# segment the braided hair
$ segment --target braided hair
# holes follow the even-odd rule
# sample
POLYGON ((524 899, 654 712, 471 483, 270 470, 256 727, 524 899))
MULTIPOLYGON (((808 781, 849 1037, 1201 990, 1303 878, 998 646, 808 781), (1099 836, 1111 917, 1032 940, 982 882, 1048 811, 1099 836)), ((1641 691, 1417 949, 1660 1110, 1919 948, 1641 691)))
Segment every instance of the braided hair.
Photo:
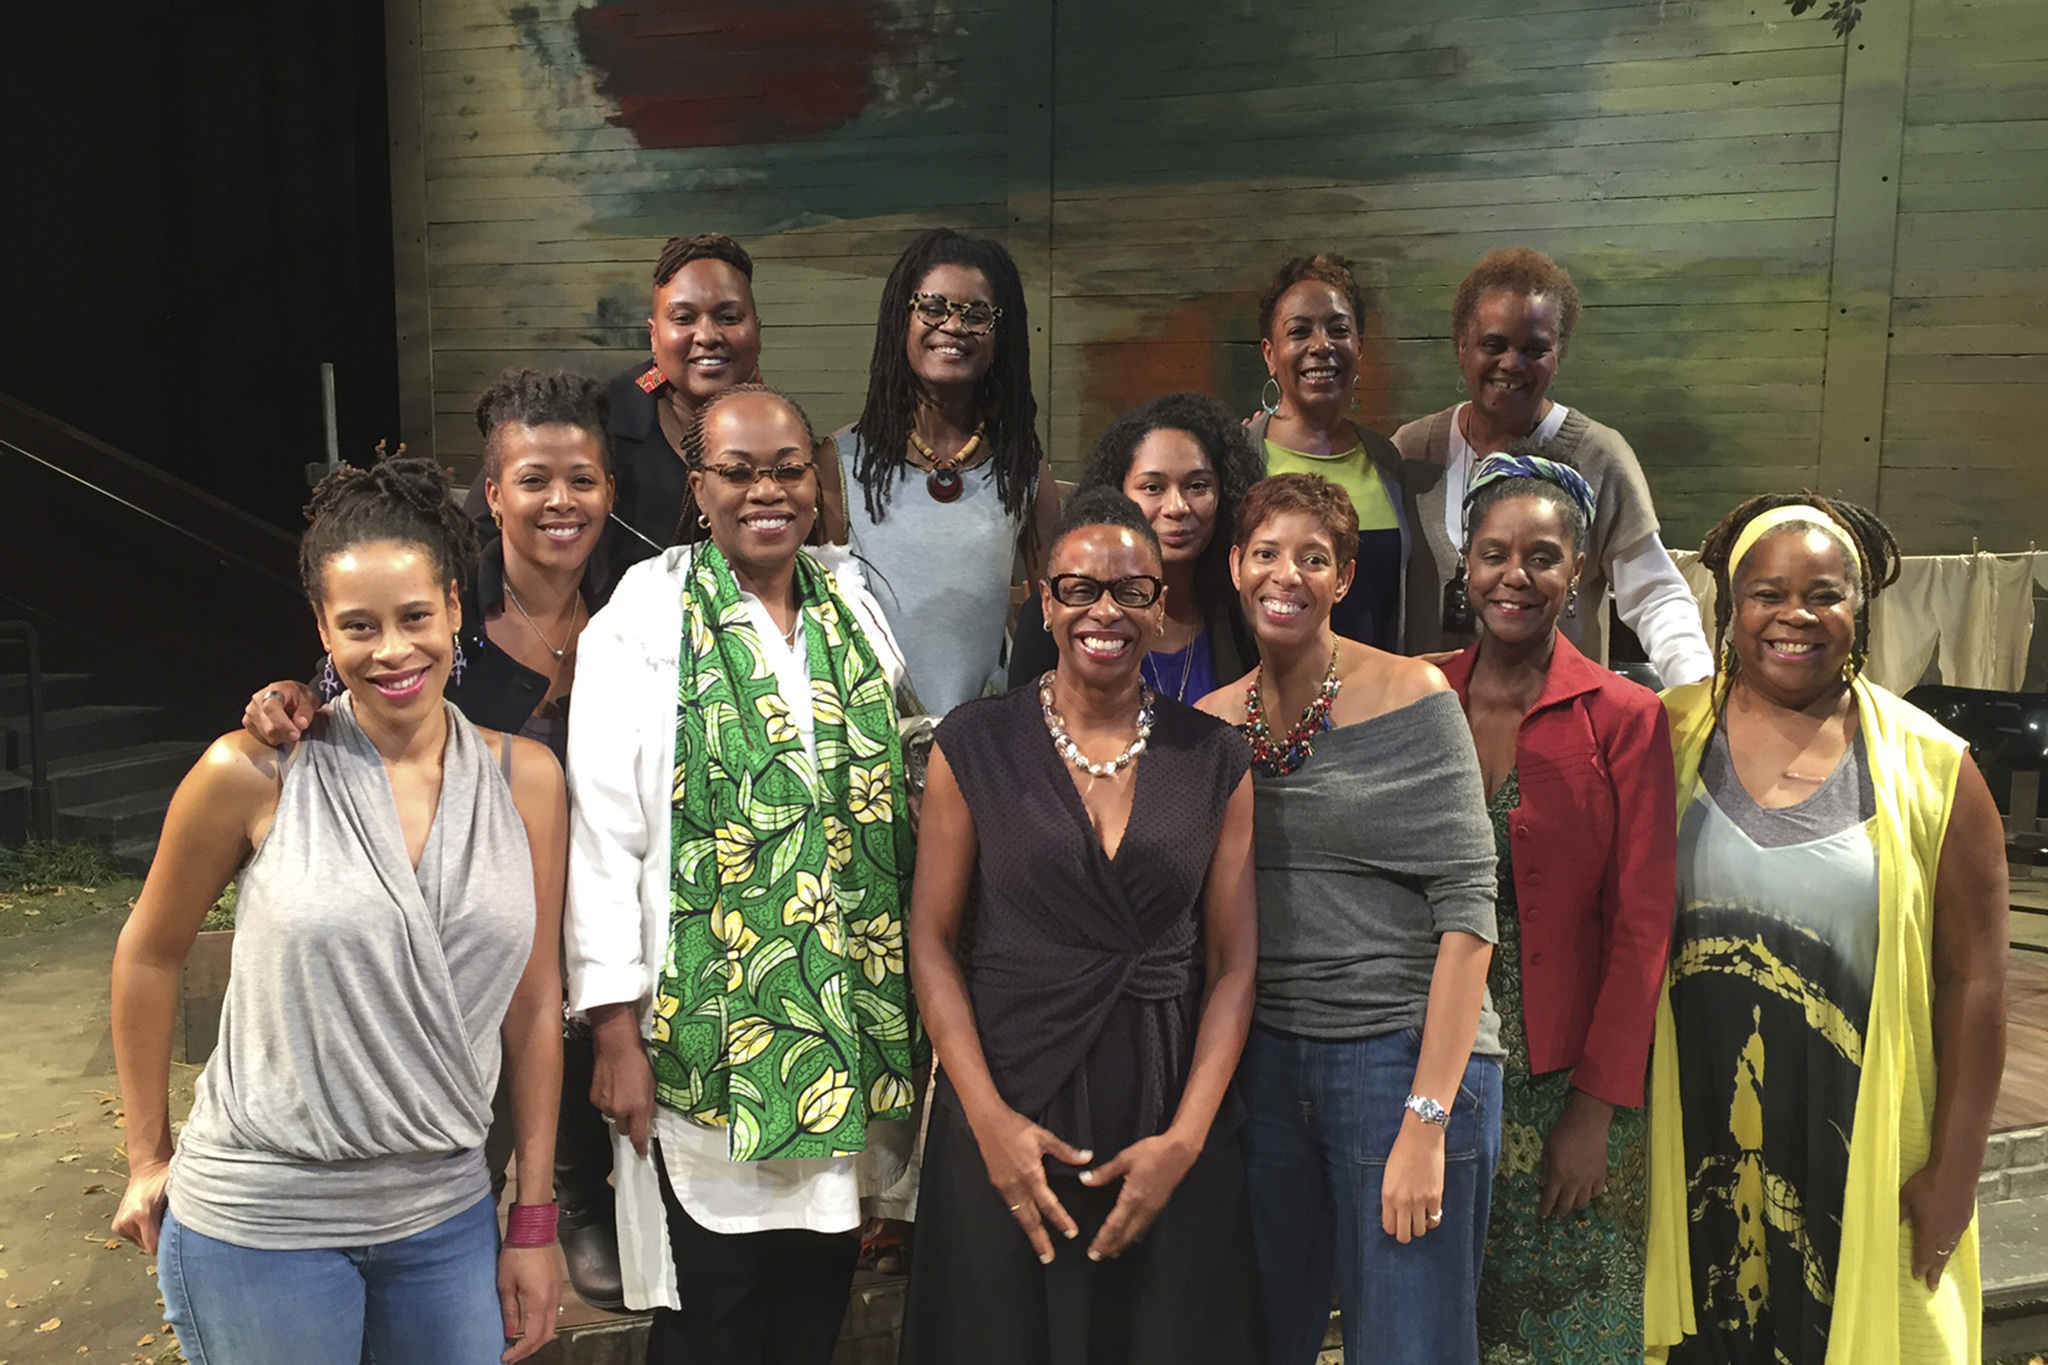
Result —
MULTIPOLYGON (((718 407, 735 398, 748 395, 765 395, 780 403, 796 416, 804 432, 807 450, 815 451, 818 442, 811 421, 798 403, 787 395, 766 384, 750 382, 735 385, 714 394, 704 402, 684 436, 683 454, 686 467, 692 472, 706 470, 706 453, 703 435, 711 415, 718 407)), ((707 529, 699 524, 701 509, 693 486, 686 481, 678 525, 672 544, 683 545, 708 539, 707 529)), ((806 544, 817 546, 825 544, 823 515, 818 515, 806 544)))
POLYGON ((653 269, 653 285, 659 290, 685 265, 694 260, 711 259, 722 261, 734 267, 751 283, 754 275, 754 266, 751 256, 736 240, 723 233, 703 233, 688 237, 672 237, 665 244, 653 269))
POLYGON ((385 540, 422 547, 431 555, 439 582, 468 582, 479 556, 475 526, 451 497, 447 474, 428 458, 403 456, 384 459, 367 468, 345 466, 325 476, 315 488, 305 511, 309 525, 300 542, 301 584, 309 602, 317 609, 322 604, 322 573, 329 560, 359 545, 385 540))
POLYGON ((1827 521, 1788 522, 1783 529, 1812 528, 1853 549, 1859 579, 1851 667, 1859 673, 1868 657, 1870 608, 1876 597, 1899 577, 1900 551, 1893 534, 1875 514, 1857 504, 1808 492, 1796 494, 1762 494, 1742 502, 1705 536, 1700 551, 1702 565, 1712 573, 1717 590, 1715 609, 1715 649, 1717 657, 1728 659, 1726 637, 1733 609, 1730 555, 1745 528, 1759 515, 1783 506, 1806 504, 1825 514, 1827 521))
POLYGON ((853 471, 870 518, 881 522, 899 471, 908 464, 907 448, 919 404, 919 384, 906 356, 911 296, 933 268, 954 264, 980 271, 987 279, 1001 314, 994 329, 995 354, 974 395, 1001 505, 1011 517, 1025 519, 1036 492, 1036 475, 1044 454, 1036 430, 1037 407, 1030 380, 1030 337, 1025 296, 1014 260, 1001 244, 941 227, 921 234, 899 257, 885 284, 880 298, 867 397, 853 429, 860 445, 853 471))

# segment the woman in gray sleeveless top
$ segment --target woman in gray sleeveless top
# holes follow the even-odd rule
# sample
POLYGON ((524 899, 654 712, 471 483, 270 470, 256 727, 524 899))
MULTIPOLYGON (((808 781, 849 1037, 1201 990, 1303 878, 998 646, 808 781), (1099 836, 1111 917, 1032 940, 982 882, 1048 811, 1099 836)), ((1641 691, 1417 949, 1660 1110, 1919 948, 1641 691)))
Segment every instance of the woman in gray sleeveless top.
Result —
POLYGON ((300 1361, 489 1365, 506 1349, 506 1324, 516 1324, 515 1361, 551 1339, 560 1295, 553 1230, 552 1143, 560 1076, 559 924, 567 809, 559 766, 541 744, 477 729, 443 695, 461 660, 457 587, 476 556, 475 537, 430 461, 402 459, 330 476, 315 493, 300 568, 333 669, 345 687, 296 744, 274 751, 240 731, 217 742, 179 788, 147 883, 115 953, 113 1037, 129 1123, 130 1178, 114 1229, 157 1255, 166 1312, 192 1365, 300 1361), (178 975, 200 921, 231 877, 238 881, 237 937, 219 1044, 199 1082, 190 1117, 173 1150, 166 1080, 178 975), (501 1063, 511 1070, 520 1195, 501 1257, 482 1147, 501 1063))
POLYGON ((1020 552, 1034 580, 1058 510, 1058 493, 1036 435, 1025 299, 1015 263, 1000 244, 937 228, 918 237, 897 261, 882 292, 867 397, 858 421, 826 438, 818 451, 828 538, 855 551, 906 659, 912 685, 926 711, 936 716, 982 694, 1000 667, 1013 560, 1020 552))

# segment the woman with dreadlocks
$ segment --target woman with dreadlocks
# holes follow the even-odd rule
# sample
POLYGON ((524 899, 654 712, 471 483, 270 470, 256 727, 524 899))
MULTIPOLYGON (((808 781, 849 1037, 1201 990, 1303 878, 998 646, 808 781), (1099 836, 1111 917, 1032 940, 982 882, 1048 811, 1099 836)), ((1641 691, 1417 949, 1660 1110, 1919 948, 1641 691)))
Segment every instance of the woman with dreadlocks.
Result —
POLYGON ((2007 883, 1999 814, 1962 741, 1915 708, 1863 678, 1871 600, 1898 575, 1898 548, 1887 528, 1862 507, 1813 496, 1766 495, 1746 501, 1708 535, 1701 553, 1717 584, 1717 676, 1665 693, 1676 757, 1678 922, 1653 1048, 1646 1340, 1653 1361, 1818 1364, 1977 1361, 1981 1303, 1973 1201, 2003 1062, 2007 883))
POLYGON ((1058 493, 1037 436, 1025 298, 1015 263, 1000 244, 941 228, 920 234, 897 261, 882 291, 866 402, 857 421, 824 441, 819 456, 830 538, 848 544, 871 572, 872 587, 905 654, 913 689, 926 711, 936 716, 982 694, 999 665, 1014 554, 1021 551, 1034 581, 1058 511, 1058 493))

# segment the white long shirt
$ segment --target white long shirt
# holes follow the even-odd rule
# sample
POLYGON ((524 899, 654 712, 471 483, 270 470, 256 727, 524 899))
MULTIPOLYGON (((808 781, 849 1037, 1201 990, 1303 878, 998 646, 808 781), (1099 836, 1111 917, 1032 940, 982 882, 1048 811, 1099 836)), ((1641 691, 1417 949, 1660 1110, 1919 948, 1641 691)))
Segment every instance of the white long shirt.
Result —
MULTIPOLYGON (((679 546, 630 569, 580 638, 568 771, 571 796, 571 843, 563 935, 569 1007, 578 1014, 605 1003, 636 1002, 643 1038, 650 1030, 653 991, 670 933, 670 840, 683 587, 693 551, 679 546)), ((868 1150, 857 1158, 732 1163, 725 1155, 727 1135, 658 1108, 654 1127, 671 1185, 691 1218, 715 1233, 787 1228, 848 1232, 861 1221, 860 1199, 893 1184, 907 1163, 914 1132, 910 1122, 870 1123, 868 1150)), ((613 1135, 622 1277, 628 1307, 681 1307, 654 1164, 613 1135)), ((811 552, 826 566, 893 683, 901 685, 902 656, 854 560, 844 549, 829 547, 811 552)), ((807 748, 814 743, 806 654, 786 644, 757 601, 750 601, 762 642, 807 748)))

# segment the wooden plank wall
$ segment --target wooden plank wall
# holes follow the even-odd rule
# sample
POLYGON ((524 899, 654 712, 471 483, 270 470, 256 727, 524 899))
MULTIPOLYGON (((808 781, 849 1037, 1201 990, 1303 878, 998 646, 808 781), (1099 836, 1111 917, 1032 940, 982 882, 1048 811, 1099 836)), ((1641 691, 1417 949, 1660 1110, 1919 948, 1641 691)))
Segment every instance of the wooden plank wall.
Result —
POLYGON ((831 428, 857 414, 881 278, 914 230, 940 222, 1005 238, 1024 266, 1049 451, 1068 475, 1115 411, 1165 388, 1200 387, 1248 410, 1264 377, 1255 337, 1256 294, 1284 256, 1324 248, 1352 256, 1375 291, 1358 416, 1381 430, 1461 398, 1448 337, 1450 295, 1475 257, 1493 245, 1537 245, 1572 268, 1588 305, 1554 393, 1627 433, 1648 467, 1671 544, 1687 545, 1743 494, 1819 482, 1877 498, 1913 552, 2023 547, 2048 512, 2048 472, 2026 439, 2048 416, 2040 359, 2048 322, 2048 9, 2034 0, 1869 0, 1864 29, 1847 40, 1769 0, 1472 0, 1431 10, 1384 0, 1178 0, 1170 11, 1139 0, 765 0, 741 10, 700 0, 398 0, 417 33, 417 73, 394 41, 393 99, 415 98, 425 180, 415 229, 426 241, 425 315, 432 342, 408 365, 408 395, 430 391, 435 450, 455 462, 475 455, 470 397, 502 364, 563 363, 606 374, 643 354, 648 265, 668 234, 719 228, 743 237, 758 258, 766 372, 831 428))

